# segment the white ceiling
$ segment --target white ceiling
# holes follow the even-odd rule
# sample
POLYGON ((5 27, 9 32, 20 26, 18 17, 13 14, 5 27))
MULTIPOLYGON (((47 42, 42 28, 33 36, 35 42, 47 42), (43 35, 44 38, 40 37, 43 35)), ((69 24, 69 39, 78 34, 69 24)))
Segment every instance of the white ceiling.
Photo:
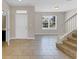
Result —
POLYGON ((77 0, 23 0, 20 2, 17 0, 5 0, 7 1, 9 5, 14 6, 23 6, 30 5, 35 6, 35 10, 37 11, 44 12, 61 12, 59 11, 63 12, 61 11, 67 11, 73 9, 77 7, 77 0), (55 9, 55 7, 59 7, 59 9, 55 9))

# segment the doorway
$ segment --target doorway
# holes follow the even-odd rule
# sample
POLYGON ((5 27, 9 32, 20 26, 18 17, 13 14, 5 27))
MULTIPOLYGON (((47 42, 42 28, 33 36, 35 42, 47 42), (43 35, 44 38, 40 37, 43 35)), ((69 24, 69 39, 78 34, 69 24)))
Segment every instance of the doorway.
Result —
POLYGON ((27 20, 27 13, 16 13, 15 18, 15 37, 19 39, 26 39, 28 35, 27 20))
POLYGON ((2 42, 7 43, 9 46, 10 34, 10 15, 9 10, 5 11, 3 9, 2 14, 2 42))
POLYGON ((6 42, 6 15, 2 15, 2 42, 6 42))

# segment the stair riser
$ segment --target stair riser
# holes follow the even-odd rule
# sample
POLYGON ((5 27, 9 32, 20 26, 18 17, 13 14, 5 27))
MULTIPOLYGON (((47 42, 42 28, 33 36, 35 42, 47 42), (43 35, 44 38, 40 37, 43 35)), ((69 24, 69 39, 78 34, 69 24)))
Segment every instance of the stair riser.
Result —
POLYGON ((72 33, 73 38, 74 37, 77 37, 77 34, 76 33, 72 33))
POLYGON ((77 37, 77 31, 73 31, 72 34, 73 37, 77 37))
POLYGON ((70 40, 73 44, 77 44, 77 40, 73 40, 69 39, 69 42, 70 40))
POLYGON ((76 47, 69 44, 64 41, 63 44, 76 51, 78 49, 76 48, 77 46, 76 47))
POLYGON ((70 36, 66 39, 71 40, 77 41, 76 40, 78 39, 70 36))
POLYGON ((57 46, 60 50, 72 58, 76 58, 76 56, 72 53, 69 51, 68 51, 65 49, 59 46, 57 46))

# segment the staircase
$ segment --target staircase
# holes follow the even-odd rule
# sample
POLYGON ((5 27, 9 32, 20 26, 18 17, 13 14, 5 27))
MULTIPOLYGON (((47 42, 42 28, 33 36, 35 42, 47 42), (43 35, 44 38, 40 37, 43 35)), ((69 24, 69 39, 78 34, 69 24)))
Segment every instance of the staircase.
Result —
POLYGON ((77 30, 75 30, 73 31, 67 35, 63 38, 61 39, 65 39, 61 42, 63 43, 56 43, 57 48, 69 56, 73 59, 76 59, 77 47, 77 30))

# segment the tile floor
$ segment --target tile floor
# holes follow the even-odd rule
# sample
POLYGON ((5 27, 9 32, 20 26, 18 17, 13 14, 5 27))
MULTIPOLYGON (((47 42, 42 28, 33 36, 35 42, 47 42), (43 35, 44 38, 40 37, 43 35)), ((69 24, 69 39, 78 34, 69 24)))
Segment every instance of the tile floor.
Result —
POLYGON ((24 40, 16 39, 18 40, 12 40, 10 41, 10 45, 9 46, 5 45, 7 44, 3 45, 2 53, 4 53, 2 55, 3 59, 71 59, 69 57, 57 49, 56 46, 57 37, 53 36, 36 36, 34 40, 32 39, 30 39, 26 40, 28 39, 24 40))

